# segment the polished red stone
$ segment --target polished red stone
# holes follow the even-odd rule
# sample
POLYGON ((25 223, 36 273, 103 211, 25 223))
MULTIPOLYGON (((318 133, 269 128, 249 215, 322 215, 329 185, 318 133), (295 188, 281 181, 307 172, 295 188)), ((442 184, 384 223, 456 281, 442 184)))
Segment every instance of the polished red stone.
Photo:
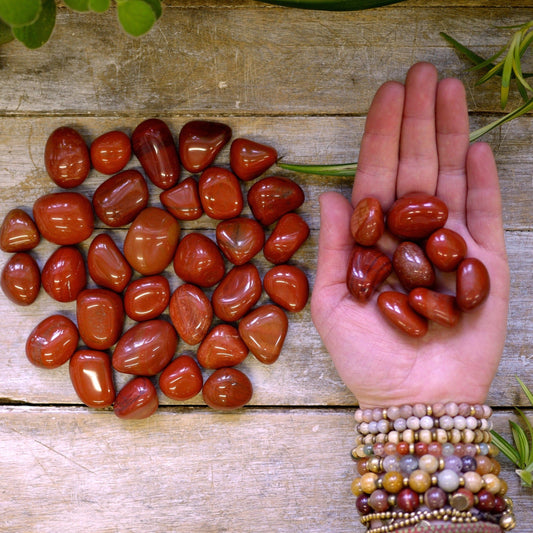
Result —
POLYGON ((404 239, 419 239, 427 237, 436 230, 444 226, 448 216, 448 210, 444 202, 437 197, 423 193, 410 193, 396 200, 387 214, 387 225, 390 231, 395 235, 404 239))
POLYGON ((130 266, 116 244, 108 234, 102 233, 94 238, 88 250, 87 259, 88 270, 91 277, 96 284, 102 287, 107 288, 119 293, 123 291, 130 280, 132 275, 132 270, 130 266))
POLYGON ((139 376, 132 379, 119 391, 114 402, 113 409, 115 415, 119 418, 129 420, 138 420, 147 418, 156 412, 159 404, 157 392, 152 382, 146 377, 139 376))
POLYGON ((149 194, 148 188, 145 180, 141 173, 133 169, 123 171, 109 178, 99 185, 94 194, 92 202, 96 214, 100 220, 109 226, 114 227, 118 227, 129 224, 147 206, 149 194))
POLYGON ((76 311, 78 328, 82 341, 90 348, 97 350, 106 350, 116 343, 122 331, 124 320, 124 313, 122 300, 120 296, 114 292, 107 289, 98 289, 86 289, 79 294, 76 301, 76 311))
POLYGON ((385 223, 383 211, 378 200, 371 197, 367 197, 358 202, 352 214, 350 224, 350 231, 356 243, 365 246, 371 246, 375 245, 384 232, 385 223))
POLYGON ((9 211, 6 215, 0 228, 0 249, 5 252, 12 253, 28 251, 36 247, 40 241, 40 236, 37 227, 31 217, 25 211, 16 208, 9 211))
POLYGON ((456 325, 460 317, 460 312, 454 297, 450 295, 438 292, 425 288, 416 288, 410 292, 408 297, 410 306, 419 314, 431 320, 444 326, 451 327, 456 325))
POLYGON ((75 129, 68 127, 60 127, 53 131, 47 140, 45 147, 44 157, 46 170, 53 181, 59 186, 65 188, 72 188, 81 184, 88 176, 90 169, 90 162, 89 151, 81 135, 75 129))
POLYGON ((50 242, 60 245, 70 245, 79 243, 90 237, 94 228, 94 216, 91 203, 86 197, 76 192, 60 192, 44 195, 37 199, 33 206, 33 217, 41 235, 50 242))
POLYGON ((207 333, 211 324, 213 316, 213 311, 211 303, 200 287, 187 283, 178 287, 171 296, 169 309, 170 317, 180 337, 189 345, 195 345, 201 342, 207 333))
POLYGON ((238 138, 232 142, 230 150, 230 165, 233 171, 238 177, 244 181, 249 181, 259 176, 275 163, 277 159, 277 151, 272 147, 248 139, 238 138))
POLYGON ((280 264, 288 261, 306 240, 309 234, 309 227, 302 217, 295 213, 287 213, 280 218, 271 234, 265 244, 263 252, 266 259, 275 264, 280 264))
POLYGON ((202 391, 203 398, 206 404, 213 409, 222 410, 230 410, 239 408, 245 405, 251 400, 253 392, 252 384, 247 376, 241 371, 235 368, 222 368, 214 371, 205 382, 202 391))
POLYGON ((456 275, 456 298, 459 308, 464 311, 469 311, 480 305, 487 297, 490 291, 490 279, 489 274, 484 264, 479 260, 475 258, 466 258, 459 264, 456 275))
POLYGON ((204 212, 210 217, 214 219, 224 220, 236 217, 241 213, 243 206, 243 197, 239 181, 232 172, 224 168, 218 167, 209 167, 201 175, 198 185, 199 196, 204 212))
POLYGON ((220 281, 224 275, 225 271, 224 260, 221 253, 214 242, 203 234, 193 232, 182 238, 177 248, 174 260, 174 269, 176 273, 183 281, 197 285, 201 287, 211 287, 220 281))
POLYGON ((389 258, 383 253, 376 248, 369 248, 355 245, 351 254, 349 261, 349 266, 347 272, 347 286, 351 294, 358 300, 362 302, 368 301, 376 288, 378 288, 392 272, 392 264, 389 258))
POLYGON ((54 300, 61 302, 68 302, 76 300, 80 292, 86 287, 87 279, 85 264, 84 259, 81 253, 76 247, 68 246, 64 246, 55 250, 46 262, 42 270, 41 277, 41 282, 44 289, 54 300))
POLYGON ((131 158, 132 150, 130 138, 126 133, 118 130, 114 130, 105 133, 96 138, 92 143, 90 147, 90 156, 93 167, 98 171, 104 174, 110 175, 119 172, 124 168, 131 158))
POLYGON ((404 241, 398 245, 394 252, 392 259, 393 268, 404 288, 409 291, 417 287, 424 287, 428 288, 433 286, 435 282, 435 272, 430 262, 424 253, 423 249, 415 243, 408 241, 404 241))
POLYGON ((304 193, 300 186, 288 178, 272 176, 262 179, 254 184, 250 189, 247 196, 249 205, 255 218, 263 225, 268 226, 280 218, 285 214, 296 209, 301 206, 304 201, 304 193))
POLYGON ((286 336, 288 329, 288 320, 284 311, 278 307, 272 304, 266 304, 255 309, 250 312, 240 320, 238 327, 239 334, 245 344, 255 357, 261 362, 265 364, 272 364, 277 360, 281 352, 286 336))
POLYGON ((113 404, 115 397, 115 389, 113 381, 112 370, 109 356, 105 352, 94 350, 81 349, 75 352, 70 359, 69 368, 70 378, 75 391, 82 402, 89 407, 100 408, 107 407, 113 404))
POLYGON ((198 191, 198 185, 196 181, 193 177, 188 177, 173 188, 161 192, 160 196, 160 200, 162 204, 173 216, 179 220, 196 220, 203 214, 203 210, 198 191))
POLYGON ((426 243, 425 249, 428 257, 435 267, 442 271, 449 272, 455 270, 459 264, 466 255, 467 251, 467 246, 463 237, 454 231, 447 228, 441 228, 430 235, 426 243))
POLYGON ((23 306, 29 305, 34 302, 38 295, 41 285, 40 269, 35 260, 32 256, 25 252, 18 252, 12 256, 4 266, 2 270, 0 281, 0 285, 4 293, 13 303, 23 306))
POLYGON ((250 218, 240 217, 219 222, 216 229, 216 240, 220 249, 229 261, 236 265, 243 265, 252 259, 263 247, 265 240, 265 236, 263 228, 256 220, 250 218))
POLYGON ((171 360, 176 350, 178 339, 176 331, 170 323, 162 318, 138 323, 123 334, 115 348, 112 359, 113 368, 122 373, 149 376, 159 373, 171 360))
POLYGON ((212 164, 218 154, 231 138, 232 132, 231 128, 223 123, 203 120, 193 120, 185 124, 180 131, 178 144, 179 148, 179 157, 185 169, 192 173, 200 172, 212 164))
POLYGON ((293 265, 277 265, 268 271, 264 276, 263 283, 265 290, 275 304, 276 303, 288 311, 295 312, 301 311, 305 306, 307 302, 309 294, 309 284, 305 273, 299 268, 293 265))
POLYGON ((156 318, 162 314, 168 306, 170 298, 170 288, 168 280, 163 275, 155 275, 140 278, 130 283, 126 289, 123 298, 125 312, 132 320, 139 321, 151 320, 156 318))
POLYGON ((419 507, 420 503, 420 497, 418 493, 413 490, 409 488, 404 488, 397 494, 396 499, 397 504, 400 509, 405 512, 411 513, 415 511, 419 507))
POLYGON ((139 213, 128 230, 124 243, 124 254, 129 264, 140 273, 147 276, 161 273, 171 262, 177 247, 180 233, 180 227, 178 221, 171 215, 163 209, 155 207, 148 207, 139 213))
POLYGON ((223 279, 214 291, 211 299, 214 312, 219 319, 229 322, 236 321, 245 315, 257 302, 261 296, 262 288, 260 276, 256 266, 251 263, 246 264, 233 267, 223 279))
POLYGON ((201 343, 197 351, 197 358, 200 365, 207 369, 215 369, 235 366, 243 362, 248 354, 248 349, 240 337, 236 328, 229 324, 219 324, 210 331, 201 343))
POLYGON ((162 189, 168 189, 174 186, 178 181, 180 174, 180 165, 177 151, 172 134, 166 123, 162 120, 153 118, 145 120, 136 127, 132 135, 132 144, 134 153, 138 159, 149 179, 158 187, 162 189))
POLYGON ((159 386, 162 392, 169 398, 180 401, 185 401, 199 394, 202 388, 203 380, 201 369, 195 360, 191 357, 187 355, 181 355, 172 361, 161 373, 159 379, 159 386))
POLYGON ((415 337, 421 337, 427 333, 428 326, 427 319, 416 313, 410 306, 408 302, 408 295, 394 291, 383 291, 378 297, 377 303, 380 310, 390 323, 409 335, 415 337))
POLYGON ((56 368, 68 361, 77 348, 79 337, 78 331, 76 325, 68 318, 62 315, 56 314, 41 321, 32 331, 28 337, 25 346, 25 352, 28 359, 33 365, 43 368, 56 368))

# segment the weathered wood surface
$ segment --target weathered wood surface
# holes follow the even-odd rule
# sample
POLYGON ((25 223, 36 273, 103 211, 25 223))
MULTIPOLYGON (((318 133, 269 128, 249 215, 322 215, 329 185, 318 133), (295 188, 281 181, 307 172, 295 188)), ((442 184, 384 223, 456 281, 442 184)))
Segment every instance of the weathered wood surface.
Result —
MULTIPOLYGON (((443 30, 482 54, 494 53, 508 37, 508 31, 496 26, 522 23, 532 17, 531 0, 411 0, 374 11, 337 13, 289 10, 248 0, 177 0, 168 3, 155 29, 139 41, 121 34, 113 11, 103 15, 74 14, 60 7, 53 39, 39 51, 27 51, 15 42, 0 47, 0 220, 11 207, 29 207, 39 195, 56 190, 44 171, 43 152, 47 135, 59 125, 73 125, 89 140, 115 127, 130 132, 144 117, 163 116, 175 133, 191 117, 209 117, 229 123, 235 133, 275 146, 286 161, 304 163, 336 163, 356 160, 366 112, 376 88, 387 79, 402 79, 410 64, 421 59, 435 62, 442 76, 458 76, 465 80, 473 130, 500 116, 497 81, 475 88, 476 75, 466 72, 467 64, 437 35, 443 30)), ((56 303, 42 291, 35 305, 25 308, 14 306, 0 293, 0 350, 0 532, 119 532, 140 531, 197 533, 212 532, 361 532, 349 487, 354 469, 348 454, 353 442, 352 412, 356 400, 341 382, 311 323, 309 307, 292 318, 282 357, 268 368, 249 357, 243 366, 255 384, 251 407, 227 415, 207 410, 198 396, 182 406, 161 397, 162 406, 155 416, 143 422, 123 423, 108 411, 98 412, 81 406, 69 382, 67 367, 45 372, 30 365, 23 354, 26 337, 36 323, 56 310, 74 317, 74 305, 56 303)), ((533 299, 531 287, 533 240, 532 226, 533 116, 527 116, 487 136, 496 153, 504 205, 504 221, 512 278, 508 336, 500 369, 489 394, 489 403, 497 407, 496 428, 508 435, 509 406, 528 404, 515 381, 516 374, 533 386, 533 299)), ((306 201, 300 212, 312 229, 310 239, 294 259, 314 281, 319 224, 318 195, 328 189, 349 195, 351 179, 289 174, 305 189, 306 201)), ((503 460, 503 476, 508 482, 518 513, 517 533, 533 532, 532 491, 520 488, 512 466, 503 460)), ((183 225, 184 232, 198 230, 212 236, 214 225, 205 217, 183 225)), ((90 196, 103 177, 94 171, 80 190, 90 196)), ((55 246, 42 242, 34 253, 41 267, 55 246)), ((121 228, 111 234, 120 245, 126 232, 121 228)), ((261 255, 256 262, 262 274, 269 267, 261 255)), ((227 165, 228 149, 220 154, 219 162, 227 165)), ((166 271, 173 287, 177 284, 171 268, 166 271)), ((9 254, 0 253, 0 266, 6 263, 9 254)), ((526 70, 533 71, 533 60, 526 59, 526 70)), ((151 204, 159 203, 153 187, 151 204)))

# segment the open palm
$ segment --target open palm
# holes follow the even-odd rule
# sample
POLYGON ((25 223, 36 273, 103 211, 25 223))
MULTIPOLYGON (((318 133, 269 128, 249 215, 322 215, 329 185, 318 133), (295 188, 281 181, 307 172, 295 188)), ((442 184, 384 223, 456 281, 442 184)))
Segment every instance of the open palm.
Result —
MULTIPOLYGON (((321 217, 317 274, 313 292, 311 308, 314 323, 341 377, 363 407, 383 407, 405 403, 448 401, 483 402, 496 372, 505 339, 509 289, 509 274, 503 234, 498 176, 492 152, 485 143, 469 144, 469 124, 464 88, 457 79, 438 80, 436 69, 428 63, 418 63, 409 70, 404 84, 389 81, 378 90, 368 113, 352 195, 351 203, 338 193, 326 192, 320 197, 321 217), (359 200, 369 196, 377 198, 386 212, 398 197, 415 190, 438 196, 448 205, 449 215, 446 226, 460 233, 467 242, 469 256, 479 258, 489 270, 491 288, 487 300, 478 308, 462 315, 457 327, 447 328, 431 322, 428 334, 420 338, 411 338, 388 324, 377 308, 376 293, 366 305, 356 301, 346 288, 346 274, 349 258, 354 242, 349 230, 351 213, 359 200)), ((453 291, 448 274, 439 281, 453 291)), ((386 235, 378 244, 387 246, 392 237, 386 235)))

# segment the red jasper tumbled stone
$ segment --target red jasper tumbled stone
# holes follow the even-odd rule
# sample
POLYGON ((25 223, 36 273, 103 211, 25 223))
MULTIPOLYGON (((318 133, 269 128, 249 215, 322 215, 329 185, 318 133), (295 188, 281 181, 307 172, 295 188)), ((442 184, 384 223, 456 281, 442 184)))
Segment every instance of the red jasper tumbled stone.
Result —
POLYGON ((203 398, 206 404, 214 409, 221 410, 230 410, 239 408, 245 405, 251 400, 253 392, 253 388, 249 378, 241 371, 235 368, 222 368, 214 371, 205 382, 202 391, 203 398))
POLYGON ((67 362, 75 351, 77 347, 79 336, 76 325, 68 318, 62 315, 56 314, 45 319, 36 325, 28 337, 25 346, 26 355, 29 361, 34 365, 43 368, 56 368, 67 362))
POLYGON ((37 199, 33 206, 33 217, 42 237, 53 243, 60 245, 70 245, 79 243, 90 237, 94 228, 94 216, 91 202, 82 194, 75 192, 59 192, 45 195, 37 199))
POLYGON ((394 252, 392 259, 393 268, 404 288, 409 291, 417 287, 432 287, 435 282, 435 273, 432 265, 426 256, 422 248, 415 243, 408 241, 404 241, 398 245, 394 252))
POLYGON ((95 191, 92 202, 96 214, 100 220, 109 226, 114 227, 122 226, 130 223, 146 206, 148 202, 149 193, 147 185, 145 180, 141 173, 136 170, 133 169, 129 170, 125 170, 105 180, 95 191))
POLYGON ((441 228, 431 234, 426 243, 425 251, 428 257, 435 267, 445 272, 449 272, 455 270, 459 264, 466 255, 467 250, 467 246, 463 237, 456 232, 447 228, 441 228))
POLYGON ((115 389, 113 381, 112 370, 109 356, 104 352, 96 350, 92 350, 83 349, 75 352, 70 359, 69 368, 70 378, 75 391, 82 402, 89 407, 100 408, 107 407, 113 404, 115 397, 115 389))
POLYGON ((266 259, 275 264, 280 264, 288 261, 306 240, 309 234, 309 228, 307 224, 300 215, 293 213, 287 213, 278 221, 272 233, 266 241, 263 252, 266 259))
POLYGON ((179 157, 185 169, 192 173, 200 172, 212 164, 218 154, 229 141, 233 132, 230 127, 220 122, 201 120, 193 120, 186 123, 180 131, 178 144, 179 148, 179 157))
POLYGON ((275 304, 276 303, 288 311, 295 312, 301 311, 305 306, 307 302, 309 294, 309 285, 306 274, 299 268, 293 265, 277 265, 268 271, 264 276, 263 283, 265 290, 275 304))
POLYGON ((191 357, 187 355, 181 355, 172 361, 161 373, 159 379, 159 385, 162 392, 168 397, 174 400, 183 401, 187 400, 195 396, 202 390, 203 380, 201 369, 195 360, 191 357))
POLYGON ((172 134, 167 124, 160 119, 152 118, 144 121, 137 126, 132 135, 132 142, 133 150, 149 179, 158 187, 162 189, 168 189, 174 186, 178 181, 180 174, 180 165, 177 151, 172 134))
POLYGON ((352 236, 357 243, 364 246, 371 246, 375 245, 382 235, 385 227, 383 210, 378 200, 370 196, 359 201, 352 214, 350 224, 350 229, 352 236))
POLYGON ((115 415, 119 418, 129 420, 138 420, 147 418, 156 412, 159 403, 156 389, 152 382, 146 377, 139 376, 132 379, 119 391, 114 402, 113 409, 115 415))
POLYGON ((37 227, 32 219, 26 212, 21 209, 12 209, 6 215, 0 228, 0 249, 5 252, 12 253, 28 251, 36 247, 40 241, 40 236, 37 227))
POLYGON ((393 325, 412 337, 421 337, 427 333, 428 326, 427 319, 418 314, 410 307, 407 295, 396 291, 383 291, 378 297, 377 301, 378 307, 382 313, 389 321, 393 325))
POLYGON ((60 127, 53 131, 46 142, 44 156, 46 170, 53 181, 59 186, 65 188, 72 188, 81 184, 88 176, 90 169, 90 162, 89 151, 84 141, 79 132, 72 128, 68 127, 60 127))
POLYGON ((160 200, 163 206, 174 216, 179 220, 196 220, 203 214, 203 210, 198 191, 198 185, 196 181, 193 177, 188 177, 173 188, 163 191, 160 195, 160 200))
POLYGON ((132 151, 130 137, 125 133, 118 130, 114 130, 105 133, 96 138, 92 143, 90 147, 90 156, 93 167, 99 172, 110 175, 119 172, 124 168, 131 158, 132 151))
POLYGON ((456 275, 456 298, 459 308, 464 311, 469 311, 480 305, 488 296, 490 289, 490 280, 488 272, 484 264, 479 260, 475 258, 466 258, 459 264, 456 275))
POLYGON ((274 148, 245 138, 237 138, 232 142, 230 150, 230 165, 233 171, 241 180, 246 181, 252 180, 259 176, 275 163, 277 159, 277 153, 274 148))
POLYGON ((215 369, 235 366, 243 362, 248 354, 248 349, 240 337, 236 328, 229 324, 219 324, 212 329, 206 336, 198 348, 197 353, 198 362, 203 367, 207 369, 215 369))
POLYGON ((76 247, 70 246, 62 246, 55 250, 46 262, 42 270, 41 277, 41 282, 44 289, 50 297, 60 302, 69 302, 74 301, 82 290, 86 287, 87 279, 85 264, 82 254, 76 247))
POLYGON ((249 218, 241 217, 220 221, 216 229, 216 240, 220 249, 229 261, 236 265, 243 265, 252 259, 263 247, 265 240, 265 236, 263 228, 256 220, 249 218))
POLYGON ((14 303, 18 305, 24 306, 32 304, 38 296, 41 285, 41 279, 40 270, 34 258, 26 252, 18 252, 11 257, 2 269, 0 280, 0 285, 5 295, 14 303))
POLYGON ((199 195, 204 212, 210 217, 214 219, 224 220, 236 217, 241 213, 243 206, 243 197, 239 181, 232 172, 224 168, 216 167, 208 167, 202 174, 199 181, 198 186, 199 195))
POLYGON ((142 277, 130 283, 126 289, 123 297, 125 312, 132 320, 138 321, 142 321, 154 319, 163 313, 169 303, 170 297, 170 286, 168 280, 162 275, 148 276, 142 277))
POLYGON ((453 296, 421 287, 413 289, 408 295, 409 305, 418 313, 435 322, 447 327, 452 327, 456 325, 460 317, 460 311, 453 296))

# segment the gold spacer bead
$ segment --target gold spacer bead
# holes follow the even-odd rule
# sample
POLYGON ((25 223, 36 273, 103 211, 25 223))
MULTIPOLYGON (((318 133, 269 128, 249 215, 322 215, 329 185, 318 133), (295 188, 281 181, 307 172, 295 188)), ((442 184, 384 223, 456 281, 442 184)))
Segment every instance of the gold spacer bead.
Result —
POLYGON ((500 525, 503 529, 507 531, 514 528, 516 525, 516 521, 514 515, 510 513, 506 513, 501 517, 500 521, 500 525))

